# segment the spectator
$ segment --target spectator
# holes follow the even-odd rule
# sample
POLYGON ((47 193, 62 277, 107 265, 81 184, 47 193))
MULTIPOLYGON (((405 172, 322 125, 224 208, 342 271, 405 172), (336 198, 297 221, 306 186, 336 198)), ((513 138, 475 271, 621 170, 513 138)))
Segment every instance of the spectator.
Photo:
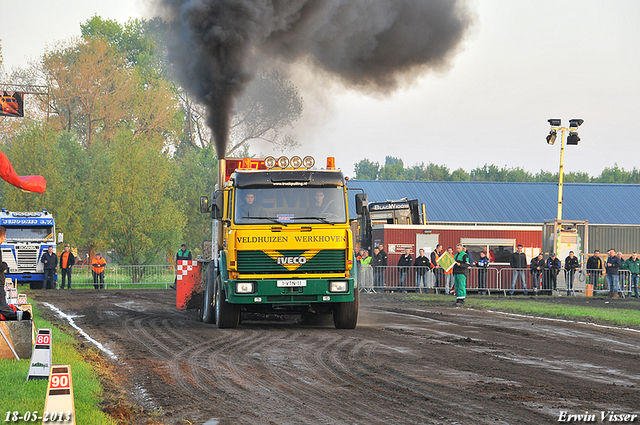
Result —
POLYGON ((373 282, 374 284, 374 288, 380 289, 384 288, 384 275, 388 260, 387 255, 383 248, 383 245, 379 245, 378 247, 374 248, 374 256, 372 260, 373 264, 374 274, 373 282))
POLYGON ((463 245, 459 243, 456 247, 457 252, 454 258, 455 263, 452 269, 455 279, 455 288, 456 304, 459 305, 464 304, 466 296, 466 281, 468 274, 468 269, 470 266, 468 255, 463 249, 463 245))
POLYGON ((427 280, 428 272, 430 267, 430 263, 429 258, 426 257, 424 249, 419 249, 419 254, 416 258, 414 262, 414 266, 416 273, 416 288, 415 292, 418 293, 418 292, 422 293, 424 287, 424 292, 427 293, 427 280))
POLYGON ((57 261, 58 259, 55 253, 53 253, 53 247, 49 245, 48 251, 42 254, 41 261, 44 265, 44 275, 45 289, 56 289, 55 275, 57 267, 57 261))
POLYGON ((618 251, 616 255, 620 261, 620 266, 618 276, 619 274, 619 295, 623 295, 623 293, 626 283, 628 272, 629 274, 626 260, 622 257, 622 252, 618 251))
POLYGON ((72 266, 75 265, 75 259, 74 255, 70 251, 69 245, 65 245, 63 253, 61 253, 59 260, 61 271, 61 284, 60 289, 65 289, 65 280, 68 279, 67 289, 71 289, 71 274, 72 266))
POLYGON ((621 265, 620 260, 616 255, 615 249, 609 249, 609 255, 606 261, 606 277, 608 282, 609 290, 609 297, 614 298, 618 298, 619 286, 619 269, 621 265))
MULTIPOLYGON (((586 267, 587 269, 587 274, 589 277, 589 282, 593 287, 593 295, 596 295, 599 284, 599 280, 602 274, 603 268, 603 264, 602 260, 599 256, 601 251, 595 250, 593 255, 587 261, 586 267)), ((605 290, 608 288, 604 288, 605 290)))
POLYGON ((519 244, 516 252, 512 254, 510 262, 510 266, 513 270, 513 274, 510 295, 513 295, 515 287, 518 278, 519 276, 522 283, 524 295, 528 295, 527 287, 526 282, 525 269, 527 268, 526 255, 523 251, 523 246, 519 244))
POLYGON ((372 288, 372 276, 371 262, 372 258, 369 255, 368 250, 362 250, 363 252, 361 262, 362 278, 363 276, 364 287, 368 288, 372 288))
POLYGON ((640 271, 640 260, 636 251, 634 251, 631 257, 625 261, 628 269, 630 273, 630 278, 628 296, 631 297, 632 295, 631 290, 634 289, 634 297, 639 298, 639 292, 638 287, 640 271))
POLYGON ((405 252, 398 261, 397 265, 399 269, 399 289, 402 293, 406 293, 406 279, 409 269, 413 263, 413 258, 410 252, 410 248, 405 248, 405 252))
POLYGON ((550 257, 547 259, 545 272, 544 273, 544 277, 546 278, 545 289, 549 291, 549 294, 551 294, 551 290, 557 290, 557 276, 561 267, 560 260, 557 258, 555 253, 551 253, 550 257))
MULTIPOLYGON (((453 267, 448 270, 444 272, 444 278, 445 294, 454 294, 455 292, 454 281, 453 271, 453 267)), ((447 251, 451 256, 455 258, 452 247, 447 247, 447 251)))
POLYGON ((530 264, 530 270, 533 277, 533 282, 534 292, 537 296, 541 281, 541 276, 545 267, 545 262, 542 253, 539 253, 537 257, 533 258, 530 264))
MULTIPOLYGON (((435 288, 440 288, 442 284, 442 268, 439 266, 438 261, 442 253, 442 249, 443 249, 441 244, 437 244, 435 249, 430 255, 430 261, 434 276, 435 280, 435 288)), ((435 291, 437 294, 437 289, 435 291)))
POLYGON ((486 287, 487 272, 490 262, 489 257, 486 256, 485 251, 480 251, 480 259, 474 264, 479 268, 478 273, 478 295, 486 295, 489 293, 486 291, 487 285, 486 287))
POLYGON ((104 273, 106 262, 102 257, 100 253, 96 253, 94 258, 91 263, 94 286, 94 289, 104 289, 104 273))
MULTIPOLYGON (((176 256, 176 269, 177 271, 178 261, 184 261, 186 260, 191 261, 192 259, 192 255, 191 251, 188 250, 186 244, 182 243, 181 248, 177 253, 176 256)), ((176 290, 177 288, 177 273, 174 282, 174 284, 170 286, 170 288, 176 290)))
POLYGON ((570 251, 569 256, 565 258, 565 262, 564 266, 565 270, 565 278, 567 286, 567 296, 572 295, 573 291, 573 285, 575 273, 580 267, 578 258, 575 256, 574 251, 570 251))

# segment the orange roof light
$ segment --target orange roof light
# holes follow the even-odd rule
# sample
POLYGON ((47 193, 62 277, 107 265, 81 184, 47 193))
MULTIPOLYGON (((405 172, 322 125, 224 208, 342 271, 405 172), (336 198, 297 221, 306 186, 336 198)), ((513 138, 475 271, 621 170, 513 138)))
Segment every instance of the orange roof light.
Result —
POLYGON ((329 170, 335 170, 335 157, 327 157, 327 162, 326 169, 329 170))
POLYGON ((245 170, 249 170, 252 169, 251 164, 251 158, 247 157, 245 157, 244 159, 243 157, 241 168, 245 170))

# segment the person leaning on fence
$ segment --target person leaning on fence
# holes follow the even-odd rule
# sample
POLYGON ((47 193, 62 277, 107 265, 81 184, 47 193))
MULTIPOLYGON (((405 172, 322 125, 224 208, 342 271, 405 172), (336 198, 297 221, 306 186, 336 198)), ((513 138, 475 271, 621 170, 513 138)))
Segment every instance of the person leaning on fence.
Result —
POLYGON ((384 287, 384 275, 385 269, 387 265, 388 260, 388 256, 384 250, 382 245, 380 245, 374 249, 374 256, 372 260, 374 272, 374 287, 381 289, 384 287))
POLYGON ((573 284, 576 271, 578 271, 580 267, 579 261, 577 257, 575 257, 574 251, 570 251, 568 256, 565 258, 565 262, 564 266, 565 270, 565 277, 567 288, 567 296, 572 295, 573 291, 573 284))
POLYGON ((455 288, 456 304, 459 305, 464 304, 466 296, 466 280, 469 272, 468 270, 470 266, 468 254, 463 249, 463 245, 459 243, 456 247, 457 251, 454 257, 455 263, 453 267, 453 274, 455 281, 455 288))
MULTIPOLYGON (((437 244, 435 250, 431 252, 430 257, 430 261, 434 276, 435 280, 435 288, 440 288, 442 284, 442 268, 439 266, 438 261, 442 253, 442 249, 443 249, 441 244, 437 244)), ((435 289, 436 294, 438 289, 435 289)))
POLYGON ((365 288, 372 288, 372 274, 371 263, 372 257, 369 256, 368 250, 362 250, 362 257, 360 263, 361 263, 362 279, 365 288))
POLYGON ((403 293, 406 293, 406 279, 409 269, 413 262, 413 258, 410 253, 410 249, 405 247, 405 252, 398 261, 397 266, 399 269, 399 289, 397 289, 403 293))
POLYGON ((560 260, 557 258, 555 253, 551 253, 550 257, 548 259, 547 258, 543 281, 546 277, 545 289, 549 291, 549 295, 551 295, 551 290, 557 290, 557 276, 561 267, 560 260))
POLYGON ((606 278, 608 282, 609 288, 609 297, 613 298, 617 298, 619 295, 619 269, 621 265, 620 260, 616 255, 615 249, 610 249, 608 258, 606 260, 606 278))
POLYGON ((63 253, 61 253, 59 259, 59 263, 61 271, 61 284, 60 289, 65 289, 65 282, 68 278, 67 288, 71 290, 71 273, 72 267, 75 263, 75 259, 74 255, 70 251, 69 245, 65 245, 63 253))
POLYGON ((634 292, 633 296, 636 298, 639 298, 639 292, 638 287, 640 271, 640 259, 638 256, 637 252, 634 251, 631 257, 626 260, 626 266, 630 273, 630 281, 629 285, 628 296, 631 297, 632 295, 632 288, 634 292))
POLYGON ((589 282, 593 287, 593 295, 595 296, 598 288, 600 276, 602 275, 604 263, 600 257, 600 251, 595 249, 593 256, 589 257, 586 264, 587 274, 589 277, 589 282))
POLYGON ((533 277, 533 283, 534 292, 537 296, 540 285, 540 282, 542 273, 545 267, 545 262, 542 253, 539 253, 537 257, 533 258, 530 264, 530 270, 533 277))
POLYGON ((619 290, 618 291, 620 296, 622 296, 626 284, 626 280, 628 272, 627 261, 622 257, 622 252, 618 251, 616 254, 620 261, 619 276, 619 282, 618 286, 619 290))
POLYGON ((475 264, 476 267, 478 267, 478 295, 487 295, 488 291, 486 290, 487 286, 487 271, 490 264, 490 259, 486 255, 485 251, 481 251, 479 260, 475 264))
POLYGON ((104 273, 106 262, 102 257, 100 253, 96 253, 94 258, 91 263, 94 287, 96 289, 104 289, 104 273))
POLYGON ((41 262, 44 263, 44 275, 45 289, 56 289, 55 274, 56 272, 58 259, 55 253, 53 253, 53 248, 54 247, 50 246, 47 252, 43 253, 41 258, 41 262))
POLYGON ((516 283, 519 275, 523 287, 523 291, 524 295, 528 295, 526 280, 525 270, 527 267, 526 255, 523 251, 523 245, 517 245, 517 251, 512 254, 510 261, 510 266, 513 270, 513 273, 511 289, 508 295, 513 295, 516 283))
MULTIPOLYGON (((177 270, 178 261, 181 261, 186 260, 191 261, 192 259, 192 255, 191 251, 188 250, 186 244, 182 243, 181 248, 177 253, 176 256, 176 268, 177 270)), ((177 288, 177 273, 176 276, 174 280, 174 284, 170 286, 170 288, 176 290, 177 288)))
POLYGON ((427 291, 427 274, 429 269, 431 265, 428 257, 426 257, 424 249, 419 249, 419 254, 416 258, 413 264, 415 269, 416 275, 416 286, 415 293, 423 292, 423 287, 425 294, 427 291))

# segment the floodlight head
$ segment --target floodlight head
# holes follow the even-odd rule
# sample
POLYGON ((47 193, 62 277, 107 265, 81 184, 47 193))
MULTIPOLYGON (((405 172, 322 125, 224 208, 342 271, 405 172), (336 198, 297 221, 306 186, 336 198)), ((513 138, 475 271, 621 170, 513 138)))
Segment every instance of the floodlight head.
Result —
POLYGON ((546 140, 549 145, 553 145, 555 142, 557 136, 557 132, 555 130, 551 130, 549 134, 546 138, 546 140))
POLYGON ((570 127, 575 128, 576 128, 583 124, 584 120, 582 119, 572 119, 568 122, 570 122, 570 127))
POLYGON ((548 121, 552 127, 560 127, 561 125, 561 119, 549 119, 548 121))
POLYGON ((580 140, 580 139, 577 132, 570 131, 570 133, 566 140, 567 145, 578 145, 578 143, 580 140))

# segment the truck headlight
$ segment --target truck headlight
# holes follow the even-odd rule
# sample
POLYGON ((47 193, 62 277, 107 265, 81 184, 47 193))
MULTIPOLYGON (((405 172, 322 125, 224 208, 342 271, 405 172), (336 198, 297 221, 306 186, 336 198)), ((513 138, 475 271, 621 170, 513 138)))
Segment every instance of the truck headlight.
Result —
POLYGON ((348 290, 348 282, 344 281, 330 281, 329 284, 329 291, 332 292, 347 292, 348 290))
POLYGON ((254 282, 236 282, 236 293, 239 294, 246 294, 253 293, 254 291, 254 282))

